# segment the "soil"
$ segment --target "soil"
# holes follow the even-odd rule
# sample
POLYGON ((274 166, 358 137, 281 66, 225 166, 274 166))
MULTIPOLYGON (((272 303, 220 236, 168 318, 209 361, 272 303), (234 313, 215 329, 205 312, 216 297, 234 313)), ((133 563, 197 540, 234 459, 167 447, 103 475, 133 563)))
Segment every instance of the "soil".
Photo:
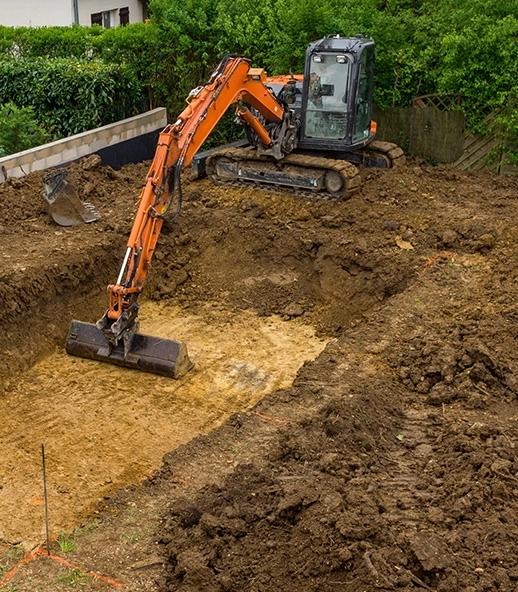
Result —
POLYGON ((481 172, 463 172, 410 159, 405 166, 386 171, 363 171, 362 191, 343 202, 185 179, 182 215, 162 233, 142 299, 142 330, 173 332, 186 341, 197 367, 179 381, 65 356, 63 345, 72 318, 94 322, 107 308, 106 284, 116 279, 148 162, 118 170, 73 164, 69 174, 80 198, 94 204, 103 217, 96 222, 63 229, 47 213, 41 194, 42 173, 0 185, 0 327, 2 424, 0 435, 0 588, 8 591, 97 590, 233 592, 411 590, 455 591, 518 590, 517 528, 518 356, 518 236, 516 232, 518 179, 481 172), (46 548, 41 488, 40 443, 47 443, 51 544, 46 548), (169 435, 185 428, 180 441, 169 435))

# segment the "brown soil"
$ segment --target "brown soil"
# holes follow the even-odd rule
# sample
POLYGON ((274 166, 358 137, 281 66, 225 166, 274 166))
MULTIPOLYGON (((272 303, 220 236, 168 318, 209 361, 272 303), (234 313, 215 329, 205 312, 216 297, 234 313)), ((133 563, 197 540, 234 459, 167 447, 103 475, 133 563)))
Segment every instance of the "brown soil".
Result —
MULTIPOLYGON (((273 366, 286 366, 294 343, 315 343, 292 383, 269 381, 270 388, 256 387, 256 396, 232 400, 220 414, 219 402, 201 413, 188 442, 175 448, 167 439, 163 463, 150 456, 147 465, 137 460, 139 450, 152 435, 154 448, 180 423, 188 423, 201 401, 174 409, 181 393, 214 364, 195 344, 196 370, 171 388, 166 378, 130 378, 139 373, 109 366, 110 379, 95 391, 96 363, 79 360, 68 367, 62 346, 72 317, 94 322, 106 308, 105 284, 115 281, 134 212, 134 203, 148 169, 145 164, 114 170, 72 168, 71 175, 80 197, 94 203, 104 217, 92 225, 58 228, 44 209, 40 173, 1 186, 0 337, 3 422, 0 431, 0 501, 9 511, 0 517, 0 586, 9 591, 60 590, 79 585, 88 590, 177 591, 306 591, 423 590, 446 591, 518 590, 516 547, 518 483, 515 449, 518 441, 517 258, 518 179, 481 173, 465 173, 412 161, 405 167, 384 172, 364 172, 365 187, 348 202, 322 201, 281 192, 215 186, 206 180, 185 184, 183 215, 162 236, 143 300, 163 314, 208 319, 238 350, 246 347, 240 340, 268 321, 274 336, 293 326, 293 335, 279 351, 251 340, 250 351, 267 350, 273 366), (63 453, 58 462, 49 454, 49 487, 73 488, 74 476, 95 452, 115 477, 83 475, 84 492, 97 491, 97 499, 82 505, 72 496, 62 506, 78 506, 63 524, 72 524, 50 550, 70 563, 66 565, 39 553, 22 565, 18 562, 31 547, 42 542, 42 508, 31 514, 25 501, 39 496, 38 452, 46 433, 63 453), (106 405, 106 399, 133 413, 123 417, 84 412, 81 426, 68 422, 74 408, 106 405), (105 422, 120 447, 113 457, 108 439, 93 443, 105 422), (18 467, 31 467, 18 491, 11 486, 18 467), (11 533, 19 514, 28 517, 15 541, 11 533), (233 333, 232 319, 244 319, 242 331, 233 333), (144 420, 159 433, 138 429, 144 420), (321 350, 313 331, 328 344, 321 350), (36 430, 40 416, 49 420, 36 430), (57 366, 44 359, 53 353, 57 366), (93 372, 87 387, 82 376, 93 372)), ((266 384, 266 370, 253 357, 231 367, 236 383, 266 384)))

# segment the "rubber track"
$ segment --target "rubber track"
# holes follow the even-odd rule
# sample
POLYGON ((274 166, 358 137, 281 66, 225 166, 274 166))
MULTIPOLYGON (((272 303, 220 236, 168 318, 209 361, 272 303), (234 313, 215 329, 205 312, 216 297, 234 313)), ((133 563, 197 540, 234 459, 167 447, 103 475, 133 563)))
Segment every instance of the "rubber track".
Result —
MULTIPOLYGON (((294 188, 297 193, 302 193, 307 196, 314 195, 320 198, 347 199, 359 190, 362 184, 361 176, 357 167, 347 161, 296 154, 288 154, 279 162, 284 165, 293 165, 297 169, 311 168, 336 171, 341 175, 344 182, 345 190, 342 195, 328 192, 324 189, 319 191, 305 190, 298 188, 294 188)), ((212 181, 223 182, 215 173, 215 166, 213 162, 217 158, 227 158, 236 161, 265 161, 265 157, 259 156, 254 149, 246 148, 230 148, 218 152, 207 159, 207 172, 212 181)), ((249 180, 243 183, 237 180, 230 183, 239 185, 250 184, 249 180)), ((286 187, 286 185, 278 185, 278 187, 286 187)), ((265 185, 257 183, 262 187, 265 185)))
POLYGON ((406 158, 402 149, 397 144, 381 141, 374 141, 369 144, 365 150, 372 153, 381 153, 389 159, 391 168, 401 166, 406 163, 406 158))

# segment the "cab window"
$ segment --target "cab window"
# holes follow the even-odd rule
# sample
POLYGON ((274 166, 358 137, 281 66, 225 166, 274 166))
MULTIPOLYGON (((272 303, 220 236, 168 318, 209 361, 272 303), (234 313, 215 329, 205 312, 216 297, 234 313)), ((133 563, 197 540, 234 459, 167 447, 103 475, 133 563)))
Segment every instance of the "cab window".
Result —
POLYGON ((350 69, 350 61, 345 56, 327 55, 318 55, 319 60, 311 59, 308 89, 308 100, 306 114, 305 136, 313 138, 334 139, 344 139, 347 129, 347 111, 350 69))

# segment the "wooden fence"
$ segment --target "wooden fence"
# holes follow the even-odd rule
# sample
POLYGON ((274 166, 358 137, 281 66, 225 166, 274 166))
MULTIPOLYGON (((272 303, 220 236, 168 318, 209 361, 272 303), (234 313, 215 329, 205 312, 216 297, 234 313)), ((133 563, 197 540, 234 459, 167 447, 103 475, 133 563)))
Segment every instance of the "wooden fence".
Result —
MULTIPOLYGON (((404 149, 407 154, 421 157, 432 162, 449 164, 462 170, 473 169, 490 171, 502 174, 518 174, 518 167, 509 163, 507 156, 502 149, 501 137, 497 136, 467 135, 465 127, 465 116, 459 108, 459 97, 451 96, 428 95, 414 99, 412 107, 383 110, 374 107, 374 117, 378 125, 377 139, 396 143, 404 149)), ((488 118, 495 117, 492 113, 488 118)))

